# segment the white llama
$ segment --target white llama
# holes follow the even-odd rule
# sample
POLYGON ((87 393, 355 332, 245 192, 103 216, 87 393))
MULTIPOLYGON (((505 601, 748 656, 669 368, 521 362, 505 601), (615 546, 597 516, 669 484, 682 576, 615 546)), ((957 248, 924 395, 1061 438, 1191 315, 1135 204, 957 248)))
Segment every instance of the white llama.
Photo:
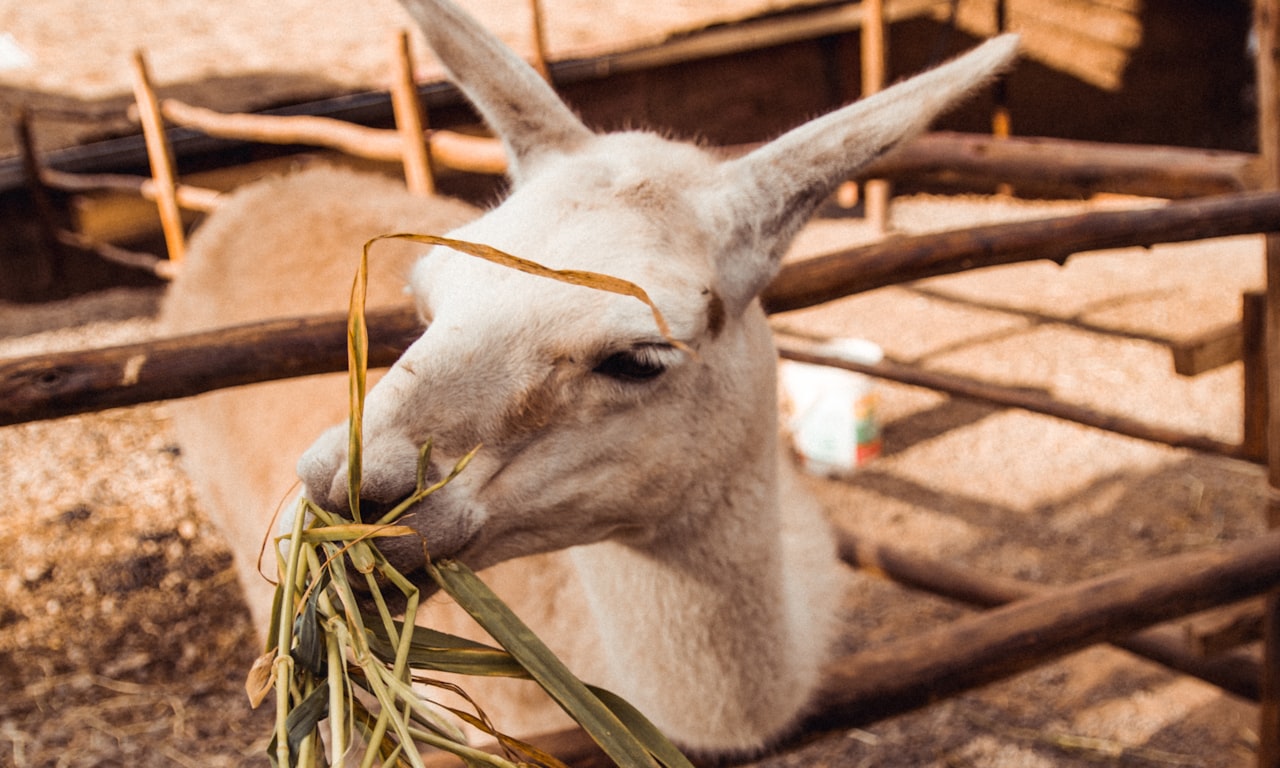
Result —
MULTIPOLYGON (((405 0, 436 53, 509 151, 513 187, 506 200, 483 215, 455 201, 414 198, 393 183, 348 172, 315 170, 242 189, 199 229, 163 312, 169 331, 189 331, 256 319, 342 309, 361 245, 370 236, 393 231, 445 232, 554 267, 615 274, 645 288, 689 353, 659 333, 649 309, 636 300, 522 274, 436 247, 410 264, 404 243, 377 245, 372 270, 385 278, 370 303, 393 302, 395 278, 406 277, 426 328, 368 395, 365 419, 364 494, 373 505, 394 502, 413 490, 419 445, 432 438, 439 468, 480 443, 484 447, 465 473, 407 517, 435 556, 453 556, 473 566, 581 677, 624 695, 680 745, 700 753, 751 752, 782 736, 804 711, 830 653, 840 592, 838 560, 821 511, 795 485, 776 438, 775 349, 758 297, 797 230, 840 181, 924 128, 935 115, 988 80, 1013 58, 1017 40, 1001 37, 942 67, 802 126, 744 157, 725 161, 697 147, 641 132, 598 135, 585 127, 529 67, 448 0, 405 0)), ((340 376, 259 385, 173 404, 186 466, 231 543, 255 620, 265 624, 272 587, 256 573, 259 548, 273 511, 291 490, 293 461, 310 497, 328 508, 346 511, 344 426, 345 403, 345 380, 340 376)), ((564 717, 527 682, 465 682, 499 725, 518 735, 558 728, 564 717)), ((418 618, 429 626, 475 635, 458 611, 435 597, 418 618)), ((421 540, 382 547, 403 571, 421 566, 421 540)))

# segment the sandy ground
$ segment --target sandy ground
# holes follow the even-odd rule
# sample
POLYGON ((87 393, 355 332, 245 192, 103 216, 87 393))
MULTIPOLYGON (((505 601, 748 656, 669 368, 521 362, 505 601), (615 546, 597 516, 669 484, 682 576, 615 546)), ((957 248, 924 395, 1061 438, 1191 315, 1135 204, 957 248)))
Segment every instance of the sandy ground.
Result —
MULTIPOLYGON (((260 761, 270 715, 249 710, 240 685, 255 652, 225 548, 182 476, 162 404, 0 429, 0 686, 0 765, 241 765, 260 761)), ((1258 535, 1265 485, 1261 471, 1251 465, 1153 445, 1034 415, 880 382, 885 453, 846 481, 811 479, 836 521, 866 536, 996 573, 1044 583, 1066 583, 1157 556, 1258 535)), ((1260 284, 1260 245, 1254 237, 1094 254, 1073 258, 1065 267, 1031 264, 897 286, 781 318, 789 327, 874 340, 895 360, 1051 393, 1061 399, 1229 440, 1239 440, 1240 365, 1189 379, 1174 376, 1166 347, 1134 335, 1183 336, 1235 317, 1240 290, 1260 284)), ((980 766, 1192 765, 1247 766, 1257 739, 1255 709, 1211 687, 1110 649, 1097 648, 919 712, 834 737, 769 765, 980 766)), ((126 291, 36 308, 4 308, 0 354, 7 356, 148 337, 155 294, 126 291)), ((887 644, 966 613, 946 602, 867 577, 853 577, 847 601, 848 649, 887 644)), ((900 200, 894 209, 898 228, 910 231, 1072 211, 1078 205, 922 197, 900 200)), ((798 254, 868 237, 860 221, 818 220, 802 234, 798 254)))

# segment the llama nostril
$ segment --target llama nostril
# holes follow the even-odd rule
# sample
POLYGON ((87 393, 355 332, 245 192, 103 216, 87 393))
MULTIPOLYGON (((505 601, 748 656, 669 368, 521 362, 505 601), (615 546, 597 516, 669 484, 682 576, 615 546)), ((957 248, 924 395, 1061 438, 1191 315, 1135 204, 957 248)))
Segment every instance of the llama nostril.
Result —
POLYGON ((364 498, 360 498, 359 505, 361 520, 367 523, 378 520, 395 507, 394 503, 381 502, 364 498))

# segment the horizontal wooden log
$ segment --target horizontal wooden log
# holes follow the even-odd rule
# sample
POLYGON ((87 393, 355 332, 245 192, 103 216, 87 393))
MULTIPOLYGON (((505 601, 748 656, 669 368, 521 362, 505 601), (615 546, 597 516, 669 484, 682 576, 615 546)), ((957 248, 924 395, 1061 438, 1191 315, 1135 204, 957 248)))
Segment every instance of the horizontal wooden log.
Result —
POLYGON ((1172 199, 1183 199, 1260 189, 1260 158, 1255 154, 1161 146, 1131 145, 1033 137, 998 138, 985 135, 935 131, 920 137, 866 169, 859 177, 903 180, 924 185, 992 186, 1007 183, 1021 193, 1064 197, 1116 193, 1172 199))
MULTIPOLYGON (((358 157, 379 160, 400 162, 404 154, 404 144, 397 130, 371 128, 330 118, 307 116, 273 116, 242 113, 228 114, 167 99, 161 102, 161 112, 166 119, 178 125, 198 130, 213 137, 279 144, 297 144, 330 148, 358 157)), ((504 174, 506 167, 505 151, 496 139, 470 136, 451 131, 432 131, 429 136, 432 161, 458 170, 490 174, 504 174)))
MULTIPOLYGON (((881 543, 874 543, 841 529, 838 533, 840 556, 847 564, 867 572, 877 574, 902 585, 975 606, 990 608, 1049 591, 1051 587, 992 575, 949 562, 923 556, 881 543)), ((1245 653, 1228 653, 1220 649, 1215 658, 1208 658, 1186 639, 1187 628, 1169 624, 1149 629, 1112 641, 1117 647, 1164 665, 1175 671, 1197 677, 1245 699, 1255 701, 1259 698, 1259 666, 1255 659, 1245 653)))
MULTIPOLYGON (((154 180, 150 178, 123 174, 74 174, 43 168, 40 172, 41 181, 49 187, 68 192, 113 191, 136 194, 150 201, 155 201, 158 193, 154 180)), ((206 212, 216 209, 220 195, 218 191, 181 184, 176 184, 175 189, 177 203, 184 209, 206 212)))
POLYGON ((73 231, 58 229, 55 234, 60 243, 94 254, 105 260, 133 269, 146 272, 165 280, 171 280, 176 276, 177 266, 170 260, 158 257, 150 253, 132 251, 107 242, 96 241, 73 231))
POLYGON ((1190 201, 1181 201, 1151 209, 1094 212, 1043 220, 999 224, 909 237, 900 237, 787 264, 761 297, 767 310, 775 313, 805 308, 871 289, 967 270, 1037 260, 1050 260, 1062 264, 1071 255, 1087 251, 1185 241, 1280 230, 1280 192, 1248 192, 1190 201))
MULTIPOLYGON (((278 379, 346 370, 346 318, 340 314, 313 318, 276 320, 173 338, 94 350, 65 352, 24 358, 0 364, 0 425, 58 417, 157 400, 185 397, 211 390, 278 379)), ((382 310, 367 314, 370 342, 370 367, 388 366, 421 331, 421 323, 412 311, 382 310)))
POLYGON ((873 364, 852 361, 799 348, 785 342, 779 342, 779 355, 786 359, 844 369, 888 380, 929 389, 976 401, 1012 407, 1061 419, 1107 431, 1165 445, 1247 460, 1258 461, 1238 445, 1207 436, 1152 424, 1122 415, 1102 412, 1056 399, 1040 391, 1008 387, 886 360, 873 364))
POLYGON ((1155 624, 1263 593, 1280 585, 1280 532, 1214 549, 1160 558, 1067 587, 1052 589, 976 616, 963 619, 885 647, 867 650, 842 659, 828 669, 815 715, 807 723, 807 730, 848 728, 912 710, 980 686, 1018 674, 1050 660, 1097 643, 1113 641, 1155 624))

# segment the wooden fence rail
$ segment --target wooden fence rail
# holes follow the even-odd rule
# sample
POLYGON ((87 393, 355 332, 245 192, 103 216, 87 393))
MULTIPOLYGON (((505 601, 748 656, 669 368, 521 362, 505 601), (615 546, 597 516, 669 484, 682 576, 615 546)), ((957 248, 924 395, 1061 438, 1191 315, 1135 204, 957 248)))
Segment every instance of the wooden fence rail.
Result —
MULTIPOLYGON (((1048 220, 1014 223, 890 240, 787 265, 763 295, 764 307, 772 312, 798 309, 886 285, 981 267, 1044 259, 1062 262, 1073 252, 1280 230, 1280 192, 1250 192, 1202 200, 1177 202, 1149 210, 1093 213, 1048 220)), ((108 349, 40 355, 0 364, 0 426, 162 399, 188 396, 217 388, 345 369, 345 316, 325 317, 270 321, 242 327, 108 349)), ((409 310, 376 312, 369 317, 371 337, 378 346, 372 353, 371 365, 389 365, 419 331, 418 321, 409 310)))

